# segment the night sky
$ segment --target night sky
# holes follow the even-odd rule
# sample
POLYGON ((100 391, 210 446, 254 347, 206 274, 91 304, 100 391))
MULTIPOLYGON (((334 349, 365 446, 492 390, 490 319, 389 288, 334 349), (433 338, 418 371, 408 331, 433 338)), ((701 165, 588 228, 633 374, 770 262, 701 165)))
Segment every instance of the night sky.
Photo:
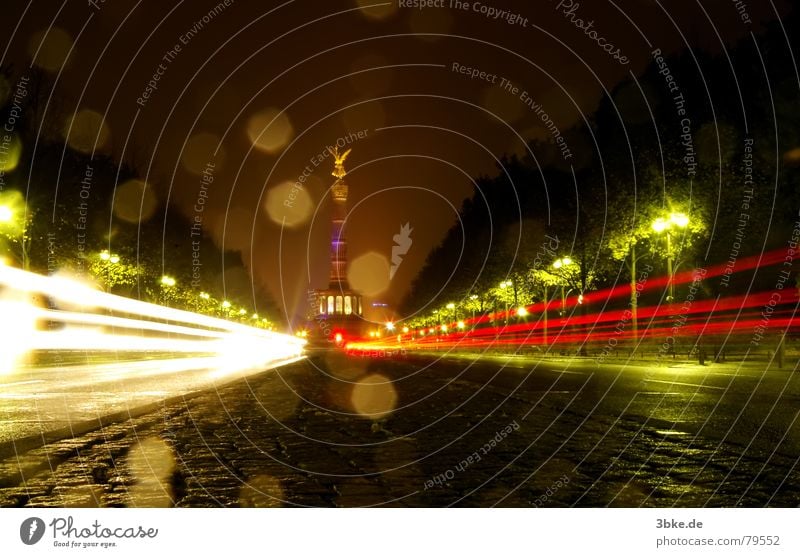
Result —
MULTIPOLYGON (((252 0, 133 1, 131 0, 4 2, 2 65, 24 68, 33 63, 53 74, 62 112, 103 116, 97 151, 134 164, 161 203, 168 202, 191 220, 201 191, 208 194, 202 217, 203 234, 219 246, 239 251, 254 280, 291 312, 302 304, 308 288, 326 287, 328 278, 329 200, 333 163, 325 148, 338 142, 354 149, 347 162, 351 209, 346 226, 351 260, 372 251, 389 260, 394 236, 409 222, 413 242, 392 280, 375 299, 397 306, 429 253, 456 221, 459 206, 472 193, 474 177, 495 174, 499 157, 524 153, 527 140, 550 138, 539 116, 523 99, 522 92, 542 106, 563 132, 582 121, 622 79, 641 74, 652 62, 653 48, 668 54, 687 48, 718 53, 788 10, 788 2, 748 2, 745 22, 732 1, 648 0, 563 2, 542 0, 511 2, 436 2, 422 10, 404 6, 411 2, 354 0, 265 2, 252 0), (290 208, 285 201, 302 175, 303 183, 290 208)), ((575 161, 591 145, 572 144, 575 161)))

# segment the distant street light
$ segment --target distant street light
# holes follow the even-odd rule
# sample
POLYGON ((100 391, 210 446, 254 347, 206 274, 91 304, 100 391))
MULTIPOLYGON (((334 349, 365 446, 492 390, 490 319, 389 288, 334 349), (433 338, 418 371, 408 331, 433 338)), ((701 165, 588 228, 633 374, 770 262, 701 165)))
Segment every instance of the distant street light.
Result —
POLYGON ((163 287, 174 287, 176 284, 176 280, 172 277, 167 275, 163 275, 161 279, 161 283, 163 287))

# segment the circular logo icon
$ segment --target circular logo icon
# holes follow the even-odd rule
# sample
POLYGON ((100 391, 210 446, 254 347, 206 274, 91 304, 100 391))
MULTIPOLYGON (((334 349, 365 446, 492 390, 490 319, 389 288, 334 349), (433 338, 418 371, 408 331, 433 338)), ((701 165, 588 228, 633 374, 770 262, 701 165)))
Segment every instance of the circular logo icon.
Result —
POLYGON ((20 529, 20 537, 23 543, 27 545, 33 545, 39 542, 45 533, 45 524, 43 520, 37 517, 30 517, 22 522, 20 529))

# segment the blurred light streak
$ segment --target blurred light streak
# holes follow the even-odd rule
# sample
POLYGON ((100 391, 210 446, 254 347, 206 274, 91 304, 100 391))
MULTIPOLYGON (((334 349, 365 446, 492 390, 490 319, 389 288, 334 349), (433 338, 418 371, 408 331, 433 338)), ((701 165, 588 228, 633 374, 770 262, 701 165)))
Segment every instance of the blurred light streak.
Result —
POLYGON ((55 276, 48 277, 5 266, 0 266, 0 345, 0 375, 22 368, 25 356, 35 351, 84 351, 89 353, 126 352, 145 352, 149 358, 155 352, 188 355, 178 358, 171 356, 143 361, 113 363, 113 372, 107 364, 80 366, 82 370, 112 373, 130 377, 182 371, 208 369, 215 378, 246 370, 264 369, 301 358, 306 341, 291 336, 184 311, 99 292, 75 280, 55 276), (58 306, 60 301, 65 306, 88 308, 85 312, 46 309, 40 306, 58 306), (118 311, 125 316, 108 315, 118 311))

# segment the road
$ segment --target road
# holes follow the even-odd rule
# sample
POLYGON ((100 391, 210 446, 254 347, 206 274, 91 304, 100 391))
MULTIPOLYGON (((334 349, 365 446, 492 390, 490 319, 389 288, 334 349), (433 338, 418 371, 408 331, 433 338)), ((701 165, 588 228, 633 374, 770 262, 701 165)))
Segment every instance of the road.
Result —
POLYGON ((0 375, 0 444, 45 435, 61 436, 63 431, 83 431, 92 427, 99 420, 109 421, 110 416, 136 414, 149 405, 166 399, 183 396, 205 389, 218 387, 236 379, 265 370, 244 366, 220 367, 221 358, 202 353, 173 355, 153 353, 144 358, 139 354, 116 353, 112 355, 58 352, 48 355, 47 362, 33 362, 29 365, 21 366, 12 373, 0 375))
POLYGON ((407 359, 364 359, 324 353, 187 397, 169 400, 134 418, 13 455, 7 443, 0 448, 0 505, 7 506, 534 506, 798 506, 800 498, 795 487, 800 480, 800 373, 792 369, 768 369, 752 364, 597 363, 582 358, 539 360, 512 357, 439 359, 422 355, 407 359))

